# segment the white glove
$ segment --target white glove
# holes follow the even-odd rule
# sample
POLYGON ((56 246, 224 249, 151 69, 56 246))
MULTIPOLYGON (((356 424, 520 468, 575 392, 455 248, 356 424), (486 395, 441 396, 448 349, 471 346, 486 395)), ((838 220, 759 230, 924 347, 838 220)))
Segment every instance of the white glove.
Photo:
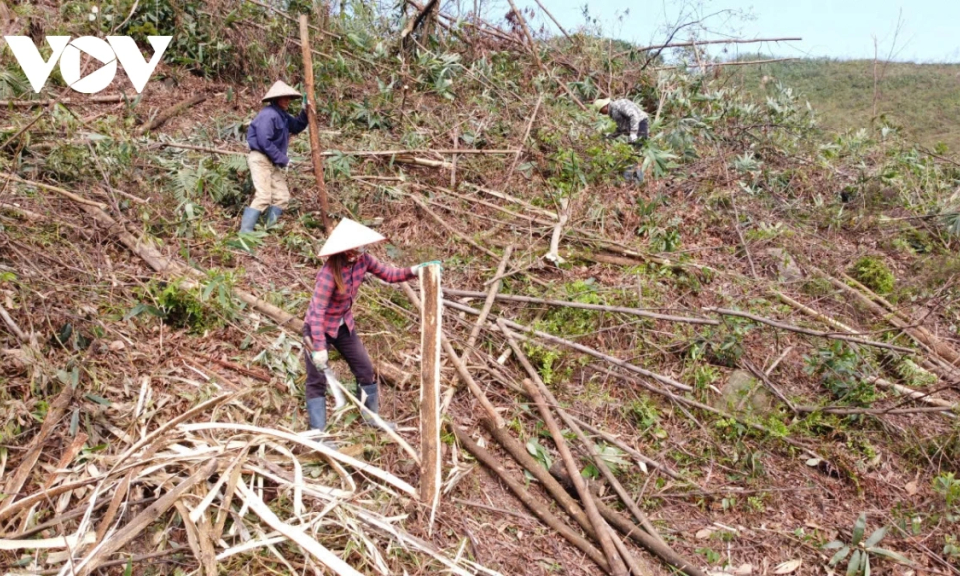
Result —
POLYGON ((631 133, 629 136, 629 142, 635 142, 637 139, 637 134, 635 133, 631 133))
POLYGON ((328 360, 328 353, 326 349, 314 351, 311 355, 311 359, 315 366, 321 371, 326 369, 328 360))

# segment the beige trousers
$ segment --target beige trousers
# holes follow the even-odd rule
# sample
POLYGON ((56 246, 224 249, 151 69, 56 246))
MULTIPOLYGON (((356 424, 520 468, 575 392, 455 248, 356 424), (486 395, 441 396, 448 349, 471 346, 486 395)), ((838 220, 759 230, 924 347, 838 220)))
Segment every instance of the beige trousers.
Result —
POLYGON ((282 169, 274 165, 267 156, 257 151, 251 151, 248 155, 248 163, 255 192, 253 200, 250 207, 261 212, 270 206, 275 206, 284 210, 290 199, 290 195, 282 169))

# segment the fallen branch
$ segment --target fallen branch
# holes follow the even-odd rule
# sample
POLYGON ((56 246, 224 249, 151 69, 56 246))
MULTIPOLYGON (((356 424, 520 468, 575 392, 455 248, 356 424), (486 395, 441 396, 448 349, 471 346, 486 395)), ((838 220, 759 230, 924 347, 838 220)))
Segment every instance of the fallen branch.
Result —
POLYGON ((262 372, 249 369, 232 362, 209 356, 197 352, 198 357, 244 375, 268 383, 272 380, 271 375, 262 373, 262 372))
POLYGON ((33 181, 23 179, 13 174, 4 173, 0 172, 0 177, 4 177, 16 182, 46 190, 52 191, 78 203, 102 209, 107 207, 106 205, 98 202, 86 199, 64 189, 57 187, 33 181))
POLYGON ((767 318, 741 311, 723 308, 707 307, 703 311, 715 313, 726 316, 731 316, 745 318, 780 329, 817 337, 840 340, 849 342, 907 353, 914 353, 914 349, 876 341, 866 340, 836 333, 812 330, 780 322, 767 318))
POLYGON ((527 40, 529 49, 534 58, 537 67, 542 71, 544 67, 539 55, 538 48, 527 26, 526 20, 521 12, 517 8, 513 0, 508 0, 510 6, 515 17, 519 22, 522 31, 527 40))
MULTIPOLYGON (((547 299, 526 296, 503 294, 498 293, 494 296, 498 300, 549 305, 554 306, 619 313, 667 321, 703 325, 720 325, 719 321, 703 318, 666 315, 635 308, 582 303, 578 302, 547 299)), ((484 296, 483 292, 470 291, 447 288, 444 293, 451 296, 472 297, 478 298, 484 296)))
POLYGON ((158 128, 172 118, 178 115, 187 109, 205 101, 208 97, 204 94, 199 94, 178 103, 162 111, 149 123, 139 128, 135 134, 141 136, 148 132, 158 128))
POLYGON ((524 505, 545 524, 554 530, 593 561, 606 572, 610 574, 609 565, 603 553, 554 515, 539 501, 526 490, 521 483, 513 479, 496 458, 471 439, 468 434, 454 424, 447 424, 462 446, 476 457, 478 461, 492 471, 524 505))
POLYGON ((439 0, 429 0, 424 7, 418 11, 416 17, 410 19, 409 23, 405 26, 400 35, 401 45, 403 45, 407 37, 414 32, 429 15, 431 11, 434 11, 439 4, 439 0))
POLYGON ((741 44, 765 42, 798 41, 802 41, 801 37, 784 37, 782 38, 735 39, 727 39, 673 43, 658 45, 654 45, 637 48, 633 48, 615 54, 614 57, 619 57, 630 53, 650 51, 667 48, 688 47, 718 44, 741 44))
POLYGON ((537 4, 544 12, 557 27, 560 31, 566 38, 572 42, 573 40, 570 36, 557 20, 547 9, 540 0, 535 0, 537 4))

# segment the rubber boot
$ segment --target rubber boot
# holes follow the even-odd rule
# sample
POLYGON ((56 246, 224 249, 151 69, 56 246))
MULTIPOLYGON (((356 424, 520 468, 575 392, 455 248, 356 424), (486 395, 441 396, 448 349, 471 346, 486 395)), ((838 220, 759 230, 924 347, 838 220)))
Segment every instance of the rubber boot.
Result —
POLYGON ((306 403, 309 423, 310 430, 318 430, 323 431, 326 426, 326 398, 322 396, 316 398, 308 399, 306 403))
MULTIPOLYGON (((371 384, 363 384, 358 386, 358 397, 362 400, 365 395, 364 405, 370 412, 379 415, 379 399, 378 386, 375 382, 371 384)), ((363 422, 369 426, 376 427, 380 427, 379 423, 365 413, 363 413, 363 422)), ((385 421, 381 418, 384 425, 391 430, 396 430, 396 426, 394 423, 385 421)))
POLYGON ((268 228, 275 225, 280 215, 282 214, 283 210, 276 206, 270 206, 265 210, 266 220, 265 226, 268 228))
POLYGON ((245 207, 242 217, 240 231, 242 233, 248 233, 253 231, 262 212, 251 207, 245 207))

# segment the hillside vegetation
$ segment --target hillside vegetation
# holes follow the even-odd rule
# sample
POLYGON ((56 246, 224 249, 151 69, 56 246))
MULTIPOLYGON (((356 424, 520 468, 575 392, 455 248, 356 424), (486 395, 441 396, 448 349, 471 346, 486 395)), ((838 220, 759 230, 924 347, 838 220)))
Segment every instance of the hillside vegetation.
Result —
POLYGON ((766 87, 778 81, 789 87, 813 106, 820 125, 833 132, 844 132, 863 128, 877 130, 885 126, 896 128, 903 139, 921 144, 931 150, 939 149, 954 158, 960 157, 960 64, 889 63, 881 83, 876 117, 874 117, 874 61, 868 60, 801 59, 752 67, 741 67, 733 75, 755 95, 762 96, 766 87))
MULTIPOLYGON (((98 101, 70 91, 55 72, 42 95, 33 94, 8 50, 0 52, 0 566, 10 574, 428 574, 541 575, 650 574, 957 574, 960 570, 960 169, 899 135, 872 130, 826 134, 802 94, 783 77, 752 94, 730 80, 644 66, 649 51, 610 58, 610 41, 583 34, 527 37, 520 14, 490 23, 449 6, 401 39, 419 4, 377 9, 370 2, 122 0, 94 11, 86 2, 19 3, 0 13, 4 34, 131 34, 178 33, 145 93, 137 96, 121 73, 98 101), (311 296, 326 232, 306 133, 292 139, 288 178, 294 199, 277 225, 238 235, 239 214, 251 197, 245 131, 273 80, 304 81, 297 19, 308 15, 330 220, 347 217, 369 224, 390 239, 370 252, 398 267, 436 259, 443 262, 441 496, 435 514, 421 498, 421 314, 418 282, 399 287, 368 279, 354 305, 357 327, 380 374, 382 414, 400 425, 397 437, 363 427, 355 404, 333 411, 320 445, 306 431, 301 321, 311 296), (642 149, 604 138, 612 123, 587 107, 592 98, 628 95, 651 112, 651 138, 642 149), (623 171, 640 165, 643 184, 624 183, 623 171)), ((356 385, 339 356, 330 363, 349 390, 356 385)))

